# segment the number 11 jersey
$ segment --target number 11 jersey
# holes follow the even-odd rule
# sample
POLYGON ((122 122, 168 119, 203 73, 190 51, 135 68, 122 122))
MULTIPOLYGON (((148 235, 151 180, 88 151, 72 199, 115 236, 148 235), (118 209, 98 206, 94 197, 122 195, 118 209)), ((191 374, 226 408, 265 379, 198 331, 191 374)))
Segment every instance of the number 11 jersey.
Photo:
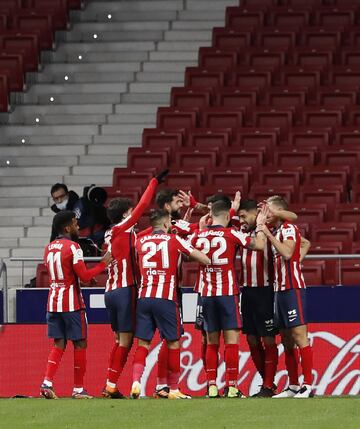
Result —
POLYGON ((250 244, 251 238, 246 234, 233 228, 225 228, 221 226, 210 226, 205 230, 197 230, 190 239, 193 246, 207 255, 212 260, 211 264, 206 266, 200 265, 198 283, 198 290, 202 297, 238 295, 239 289, 236 281, 235 266, 235 257, 239 246, 246 247, 250 244))

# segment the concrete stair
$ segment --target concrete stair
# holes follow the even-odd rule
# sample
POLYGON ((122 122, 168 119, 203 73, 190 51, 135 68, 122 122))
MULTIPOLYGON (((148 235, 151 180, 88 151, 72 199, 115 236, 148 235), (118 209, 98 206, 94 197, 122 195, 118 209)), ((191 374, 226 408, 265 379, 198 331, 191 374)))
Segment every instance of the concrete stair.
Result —
MULTIPOLYGON (((238 0, 140 0, 112 1, 90 0, 83 11, 71 11, 71 31, 57 33, 58 46, 56 50, 42 53, 43 71, 30 77, 27 93, 19 95, 20 103, 14 107, 6 123, 0 126, 0 257, 7 260, 10 286, 21 286, 21 271, 19 263, 8 263, 8 257, 42 257, 44 247, 49 237, 53 213, 47 208, 51 205, 50 188, 54 182, 64 182, 81 195, 83 186, 93 183, 111 187, 114 167, 126 166, 128 146, 141 146, 142 128, 155 127, 157 107, 168 105, 171 87, 183 85, 185 67, 196 66, 199 46, 210 46, 212 27, 224 25, 225 7, 238 4, 238 0)), ((36 264, 27 263, 24 270, 25 282, 34 277, 36 264)))

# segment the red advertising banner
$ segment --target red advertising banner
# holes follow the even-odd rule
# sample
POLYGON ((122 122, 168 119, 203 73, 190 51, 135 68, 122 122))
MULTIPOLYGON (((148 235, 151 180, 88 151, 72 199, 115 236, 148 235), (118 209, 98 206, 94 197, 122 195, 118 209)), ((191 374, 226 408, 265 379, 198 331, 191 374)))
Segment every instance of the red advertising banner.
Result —
MULTIPOLYGON (((314 390, 317 395, 339 395, 346 394, 355 395, 360 393, 360 325, 355 323, 342 324, 313 324, 309 326, 314 355, 314 390)), ((46 325, 7 325, 1 327, 0 336, 0 397, 7 397, 19 394, 37 396, 42 379, 51 342, 46 337, 46 325)), ((88 365, 86 379, 86 387, 91 394, 99 396, 105 383, 108 358, 113 339, 112 333, 107 325, 89 325, 88 365)), ((181 364, 182 368, 181 379, 181 388, 193 395, 203 395, 206 387, 205 376, 200 358, 201 334, 190 325, 185 325, 186 331, 182 341, 181 364)), ((241 340, 241 351, 239 355, 239 384, 242 391, 250 395, 257 392, 262 379, 256 372, 243 336, 241 340)), ((70 396, 72 391, 73 373, 73 349, 70 343, 55 379, 55 391, 60 396, 70 396)), ((157 336, 147 361, 147 366, 142 379, 144 394, 152 395, 156 380, 157 356, 160 344, 157 336)), ((132 352, 123 373, 119 387, 124 394, 129 395, 131 380, 132 352)), ((280 359, 276 382, 282 389, 287 382, 282 346, 279 346, 280 359)), ((225 366, 221 357, 218 372, 218 385, 223 388, 225 366)))

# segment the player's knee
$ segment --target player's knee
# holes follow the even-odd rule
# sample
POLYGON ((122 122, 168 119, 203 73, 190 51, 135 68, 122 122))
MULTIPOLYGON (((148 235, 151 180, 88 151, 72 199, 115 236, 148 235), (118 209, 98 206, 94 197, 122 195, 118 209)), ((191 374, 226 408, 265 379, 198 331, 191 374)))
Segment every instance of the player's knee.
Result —
POLYGON ((66 349, 67 341, 64 339, 58 339, 54 340, 54 345, 57 349, 58 348, 62 350, 65 350, 66 349))
POLYGON ((248 345, 253 347, 258 345, 259 343, 259 341, 257 337, 252 335, 247 335, 247 341, 248 345))
POLYGON ((168 348, 171 349, 176 349, 180 348, 180 343, 177 339, 176 341, 167 341, 168 348))
POLYGON ((275 337, 274 337, 266 336, 268 337, 263 337, 263 341, 265 345, 271 346, 276 344, 275 337))
POLYGON ((87 340, 85 339, 80 339, 82 340, 77 340, 73 341, 74 348, 77 349, 86 349, 87 347, 87 340))

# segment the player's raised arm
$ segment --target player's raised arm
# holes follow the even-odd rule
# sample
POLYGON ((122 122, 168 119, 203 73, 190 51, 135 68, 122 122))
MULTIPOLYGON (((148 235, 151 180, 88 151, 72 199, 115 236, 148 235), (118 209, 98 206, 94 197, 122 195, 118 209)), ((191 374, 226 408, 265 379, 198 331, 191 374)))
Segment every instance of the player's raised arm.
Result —
POLYGON ((113 237, 122 232, 128 229, 136 224, 145 211, 150 204, 155 192, 157 185, 163 182, 165 178, 168 174, 170 170, 165 170, 155 177, 151 179, 145 191, 136 207, 134 209, 129 217, 119 225, 113 227, 112 230, 113 237))
POLYGON ((281 256, 286 260, 291 259, 295 249, 295 231, 294 226, 290 225, 286 228, 284 228, 283 233, 284 241, 281 242, 275 238, 269 230, 266 225, 262 225, 256 228, 259 232, 262 231, 281 256))
POLYGON ((80 281, 84 283, 88 282, 99 274, 104 271, 107 266, 112 260, 111 254, 107 252, 96 266, 90 269, 87 269, 83 258, 83 253, 79 245, 77 248, 74 244, 71 248, 73 255, 73 268, 80 281))
POLYGON ((300 262, 302 262, 307 254, 311 246, 311 245, 310 241, 301 236, 300 251, 300 262))

